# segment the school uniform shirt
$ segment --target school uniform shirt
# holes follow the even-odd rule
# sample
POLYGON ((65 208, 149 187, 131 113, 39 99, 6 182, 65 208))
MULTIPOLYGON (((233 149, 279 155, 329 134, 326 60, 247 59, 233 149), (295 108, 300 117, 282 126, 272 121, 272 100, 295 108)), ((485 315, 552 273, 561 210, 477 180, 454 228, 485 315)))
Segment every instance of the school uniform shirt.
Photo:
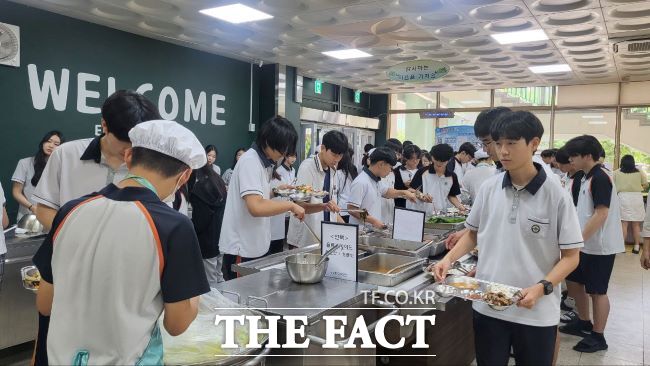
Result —
MULTIPOLYGON (((336 173, 336 189, 335 194, 338 206, 342 209, 347 209, 347 205, 351 194, 351 188, 353 180, 351 175, 341 171, 336 173)), ((342 216, 349 216, 349 213, 343 212, 339 214, 342 216)))
POLYGON ((214 164, 212 164, 212 167, 215 172, 219 175, 221 175, 221 169, 218 165, 214 164))
POLYGON ((453 159, 454 161, 455 162, 453 171, 456 175, 459 182, 461 182, 463 178, 465 171, 462 163, 458 159, 454 157, 453 159))
POLYGON ((565 190, 571 194, 574 204, 574 206, 577 206, 578 199, 579 197, 581 180, 584 175, 584 172, 578 170, 574 175, 570 176, 567 172, 561 176, 561 183, 565 190))
MULTIPOLYGON (((388 190, 390 188, 384 184, 379 177, 374 175, 368 168, 364 168, 363 170, 352 183, 350 196, 348 204, 358 208, 367 210, 369 215, 377 219, 381 220, 381 200, 388 190)), ((350 216, 350 224, 364 224, 352 216, 350 216)))
MULTIPOLYGON (((477 232, 477 244, 481 249, 482 254, 477 266, 476 278, 522 288, 530 287, 540 281, 550 272, 560 259, 561 249, 570 249, 583 247, 583 242, 577 215, 570 197, 562 187, 552 182, 544 169, 539 164, 535 164, 538 173, 523 189, 517 190, 513 185, 507 172, 498 174, 488 179, 481 187, 465 225, 469 229, 477 232)), ((560 315, 560 287, 556 286, 552 294, 541 297, 531 310, 514 306, 502 311, 495 311, 486 304, 475 302, 472 308, 483 315, 515 323, 541 327, 558 325, 560 315)))
POLYGON ((419 170, 414 177, 411 183, 411 187, 415 189, 421 187, 421 193, 432 195, 433 203, 422 202, 418 201, 417 203, 407 202, 407 208, 424 211, 428 217, 439 211, 446 211, 447 207, 453 207, 449 201, 449 197, 457 196, 461 194, 460 185, 455 173, 446 171, 443 176, 438 176, 431 167, 431 173, 428 166, 419 170))
MULTIPOLYGON (((285 165, 281 165, 275 169, 281 180, 272 179, 271 184, 271 189, 276 188, 281 185, 290 185, 293 181, 295 177, 295 170, 291 167, 287 168, 285 165)), ((287 212, 271 217, 271 240, 279 240, 285 238, 285 220, 287 216, 287 212)), ((273 200, 284 201, 288 200, 288 198, 280 197, 274 197, 273 200)))
MULTIPOLYGON (((305 225, 306 223, 318 236, 321 231, 321 223, 324 219, 323 211, 306 215, 304 218, 305 224, 300 222, 295 216, 290 216, 289 226, 287 234, 287 243, 295 246, 302 247, 317 243, 320 238, 314 238, 314 236, 305 225)), ((313 156, 303 161, 300 165, 297 174, 296 185, 311 185, 314 190, 322 190, 325 185, 325 180, 327 172, 322 165, 318 153, 313 156)), ((333 192, 335 191, 337 171, 331 168, 327 168, 330 170, 329 179, 329 199, 336 203, 336 198, 333 192)), ((316 204, 322 204, 324 199, 312 198, 309 203, 316 204)), ((336 222, 336 215, 331 212, 329 221, 336 222)))
POLYGON ((483 162, 481 162, 474 168, 466 172, 462 179, 461 184, 461 191, 465 191, 470 196, 472 201, 475 200, 478 193, 480 187, 486 180, 495 175, 496 169, 494 165, 483 162))
MULTIPOLYGON (((5 254, 7 253, 7 249, 5 241, 4 232, 0 235, 0 256, 5 254)), ((0 185, 0 208, 4 207, 6 200, 5 196, 4 191, 1 184, 0 185)), ((2 274, 0 272, 0 279, 2 278, 2 274)))
POLYGON ((107 165, 101 151, 100 142, 102 135, 94 138, 71 141, 63 144, 53 151, 44 170, 33 195, 33 201, 57 210, 68 201, 93 192, 111 183, 118 183, 126 177, 128 171, 124 163, 116 171, 107 165))
POLYGON ((590 238, 586 241, 582 252, 593 255, 609 255, 624 252, 624 240, 621 228, 621 217, 619 200, 613 180, 608 171, 602 165, 597 164, 581 179, 580 190, 577 207, 577 210, 581 229, 584 229, 587 223, 593 215, 596 207, 602 205, 609 208, 608 214, 604 225, 590 238))
POLYGON ((119 188, 111 183, 99 192, 70 201, 61 208, 54 218, 52 229, 35 255, 33 260, 44 280, 52 284, 55 288, 47 342, 49 365, 70 364, 79 350, 88 351, 88 364, 136 364, 152 339, 158 338, 158 320, 164 308, 164 303, 173 303, 198 296, 210 290, 203 267, 199 244, 190 220, 167 206, 149 189, 140 187, 119 188))
MULTIPOLYGON (((395 203, 394 199, 390 199, 381 197, 381 218, 382 222, 387 223, 392 223, 393 219, 395 203)), ((383 185, 389 188, 394 188, 396 180, 396 176, 392 170, 386 177, 381 179, 383 185)), ((397 165, 393 168, 399 168, 401 165, 401 163, 397 163, 397 165)))
MULTIPOLYGON (((23 194, 33 205, 35 203, 32 196, 36 187, 32 185, 31 180, 35 174, 34 165, 34 157, 27 157, 29 158, 24 158, 18 161, 16 168, 12 176, 11 181, 23 184, 23 194)), ((17 222, 25 215, 31 214, 31 211, 26 207, 19 205, 17 217, 17 222)))
POLYGON ((271 238, 270 217, 253 217, 247 207, 244 197, 250 195, 258 195, 265 199, 270 199, 272 173, 275 168, 275 163, 266 157, 262 150, 254 143, 240 158, 232 174, 228 188, 228 193, 220 237, 219 248, 221 253, 248 258, 256 258, 262 256, 269 250, 271 238))
MULTIPOLYGON (((407 169, 405 166, 401 166, 394 169, 393 172, 395 179, 394 188, 397 190, 407 190, 409 187, 406 186, 406 182, 411 181, 417 172, 418 170, 417 168, 412 170, 407 169)), ((405 208, 407 200, 403 198, 394 198, 395 206, 405 208)))

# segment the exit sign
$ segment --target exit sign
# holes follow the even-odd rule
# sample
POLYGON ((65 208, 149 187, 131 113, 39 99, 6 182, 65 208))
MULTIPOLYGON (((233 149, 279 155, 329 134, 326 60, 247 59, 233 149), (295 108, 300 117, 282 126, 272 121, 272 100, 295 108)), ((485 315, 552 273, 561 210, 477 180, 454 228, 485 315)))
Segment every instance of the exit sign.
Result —
POLYGON ((354 97, 354 102, 356 103, 360 103, 361 101, 361 97, 362 91, 360 90, 355 90, 354 97))
POLYGON ((323 82, 320 80, 316 79, 314 85, 314 90, 315 94, 322 94, 323 86, 323 82))

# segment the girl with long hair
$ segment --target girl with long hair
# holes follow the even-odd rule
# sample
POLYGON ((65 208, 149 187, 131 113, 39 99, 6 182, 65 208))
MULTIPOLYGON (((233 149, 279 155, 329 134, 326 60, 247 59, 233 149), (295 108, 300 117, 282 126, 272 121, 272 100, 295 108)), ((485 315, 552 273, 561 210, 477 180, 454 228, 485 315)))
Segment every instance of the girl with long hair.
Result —
POLYGON ((641 242, 640 228, 640 224, 644 219, 645 211, 642 192, 649 187, 646 175, 636 167, 633 155, 626 155, 621 158, 620 169, 614 172, 614 181, 620 201, 621 218, 623 233, 626 238, 629 224, 631 223, 634 240, 634 244, 633 253, 638 254, 641 242))

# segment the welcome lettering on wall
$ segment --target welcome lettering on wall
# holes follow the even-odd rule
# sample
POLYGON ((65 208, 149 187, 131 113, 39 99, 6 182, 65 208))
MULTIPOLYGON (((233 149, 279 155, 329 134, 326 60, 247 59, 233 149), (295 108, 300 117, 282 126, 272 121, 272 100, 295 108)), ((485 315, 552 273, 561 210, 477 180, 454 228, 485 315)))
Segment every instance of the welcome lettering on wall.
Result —
MULTIPOLYGON (((65 111, 68 106, 70 78, 70 70, 62 68, 58 82, 54 71, 46 69, 40 79, 36 64, 29 64, 27 68, 31 95, 33 107, 37 110, 42 110, 46 109, 50 100, 55 111, 65 111)), ((79 113, 90 114, 100 114, 102 109, 88 105, 88 100, 96 99, 101 105, 101 100, 112 94, 116 89, 116 80, 113 76, 106 78, 106 95, 102 96, 93 83, 100 83, 103 79, 98 75, 80 72, 77 76, 77 87, 76 108, 79 113)), ((200 91, 195 100, 194 93, 189 89, 184 89, 183 102, 182 121, 187 122, 193 121, 208 124, 208 100, 206 91, 200 91)), ((158 95, 158 105, 161 116, 165 119, 178 121, 181 103, 178 94, 175 89, 169 86, 164 86, 158 95)), ((225 95, 211 94, 210 99, 210 117, 209 121, 211 125, 222 126, 226 125, 226 120, 218 118, 226 112, 224 106, 220 103, 226 100, 225 95)), ((136 91, 155 101, 149 92, 155 91, 152 83, 144 83, 136 88, 136 91)))

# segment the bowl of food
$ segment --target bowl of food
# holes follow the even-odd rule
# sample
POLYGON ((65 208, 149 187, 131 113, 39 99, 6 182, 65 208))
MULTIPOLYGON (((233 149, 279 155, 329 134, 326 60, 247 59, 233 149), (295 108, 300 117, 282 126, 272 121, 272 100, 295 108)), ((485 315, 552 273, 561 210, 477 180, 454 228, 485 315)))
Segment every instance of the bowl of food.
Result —
POLYGON ((39 270, 34 266, 29 266, 21 268, 21 276, 24 288, 31 291, 37 291, 40 285, 41 278, 39 270))
POLYGON ((486 303, 493 309, 497 311, 501 311, 505 310, 516 303, 516 296, 518 293, 518 291, 512 288, 504 286, 496 285, 489 285, 487 291, 483 295, 482 300, 486 303))
POLYGON ((311 195, 308 194, 303 192, 299 192, 291 194, 290 193, 289 197, 292 201, 303 202, 309 201, 311 199, 311 195))

